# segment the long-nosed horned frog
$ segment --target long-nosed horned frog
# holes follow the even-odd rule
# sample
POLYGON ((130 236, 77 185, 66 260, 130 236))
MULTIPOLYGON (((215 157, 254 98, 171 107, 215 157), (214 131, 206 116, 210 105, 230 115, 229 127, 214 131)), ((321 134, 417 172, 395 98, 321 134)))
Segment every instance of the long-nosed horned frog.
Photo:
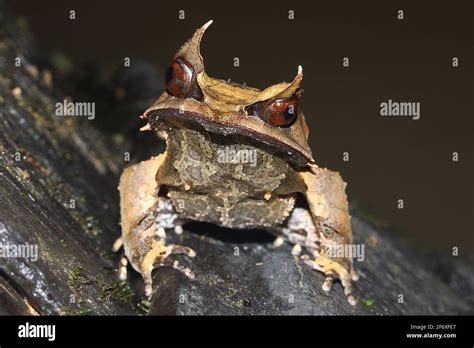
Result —
POLYGON ((166 140, 166 152, 126 168, 121 177, 119 187, 120 192, 122 237, 116 245, 116 250, 123 243, 126 257, 121 260, 121 275, 125 275, 127 260, 144 278, 146 295, 152 292, 152 269, 170 265, 193 279, 194 273, 173 259, 172 254, 184 254, 194 258, 195 252, 190 247, 166 243, 166 229, 182 232, 182 225, 190 221, 203 221, 234 229, 255 228, 266 230, 277 237, 275 246, 286 240, 295 245, 292 251, 311 267, 326 274, 322 289, 329 291, 335 278, 341 280, 346 297, 351 304, 356 304, 356 298, 352 295, 351 280, 357 280, 351 258, 334 253, 335 249, 352 243, 352 235, 344 182, 338 173, 318 167, 315 163, 307 141, 308 130, 303 113, 299 107, 303 74, 301 66, 291 83, 280 83, 261 90, 209 77, 205 72, 199 46, 202 36, 212 21, 202 27, 178 50, 168 72, 167 89, 141 117, 149 123, 144 128, 155 131, 158 136, 166 140))

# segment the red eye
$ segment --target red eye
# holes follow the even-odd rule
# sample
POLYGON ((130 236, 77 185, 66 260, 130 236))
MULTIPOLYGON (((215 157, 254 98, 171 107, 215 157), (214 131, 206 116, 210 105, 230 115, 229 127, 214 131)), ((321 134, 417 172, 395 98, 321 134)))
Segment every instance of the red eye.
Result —
POLYGON ((295 98, 287 100, 288 99, 279 99, 275 100, 270 103, 265 107, 263 115, 265 120, 269 123, 275 126, 281 127, 290 125, 296 118, 298 111, 298 100, 295 98))
POLYGON ((193 75, 193 71, 186 63, 186 62, 178 58, 169 68, 167 72, 167 88, 168 92, 177 97, 183 98, 188 96, 188 95, 191 90, 193 75))

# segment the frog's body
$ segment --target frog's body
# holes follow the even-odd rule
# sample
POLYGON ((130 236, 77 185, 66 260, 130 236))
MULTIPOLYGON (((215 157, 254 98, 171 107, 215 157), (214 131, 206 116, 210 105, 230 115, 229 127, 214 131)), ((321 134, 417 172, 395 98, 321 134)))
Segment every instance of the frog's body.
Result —
POLYGON ((242 137, 236 136, 226 137, 185 128, 169 130, 167 148, 170 154, 168 160, 173 165, 163 166, 163 170, 158 172, 159 177, 163 178, 161 182, 169 188, 168 195, 179 215, 184 219, 210 222, 231 228, 269 228, 281 225, 293 208, 295 200, 295 193, 284 192, 296 177, 296 173, 290 165, 279 157, 246 143, 242 137))
MULTIPOLYGON (((148 121, 148 128, 166 140, 166 153, 127 168, 122 175, 119 186, 121 203, 122 237, 126 257, 145 280, 147 295, 152 293, 151 271, 156 267, 171 266, 194 278, 194 273, 170 258, 173 253, 195 256, 194 250, 183 246, 166 244, 166 229, 182 232, 182 225, 190 221, 204 221, 235 229, 252 228, 264 229, 276 235, 278 245, 284 239, 295 245, 294 254, 303 253, 302 259, 313 268, 327 274, 322 289, 329 290, 335 277, 340 279, 350 304, 357 303, 351 292, 351 279, 356 279, 351 257, 333 251, 353 242, 344 183, 338 173, 319 168, 314 162, 307 140, 308 130, 303 114, 298 106, 302 76, 301 67, 293 82, 274 85, 263 91, 211 78, 205 74, 199 46, 202 35, 210 23, 199 29, 194 35, 178 52, 173 63, 167 90, 142 116, 148 121), (302 195, 306 204, 295 205, 297 195, 302 195)), ((123 259, 121 269, 124 278, 127 261, 123 259)))

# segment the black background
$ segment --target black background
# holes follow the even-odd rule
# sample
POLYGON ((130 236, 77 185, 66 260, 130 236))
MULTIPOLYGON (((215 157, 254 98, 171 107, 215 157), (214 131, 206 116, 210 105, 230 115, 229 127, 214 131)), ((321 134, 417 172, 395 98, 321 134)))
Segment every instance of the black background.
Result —
POLYGON ((312 347, 322 344, 374 344, 408 344, 431 347, 441 345, 450 347, 455 346, 472 347, 472 333, 469 329, 472 324, 472 317, 460 316, 364 316, 355 319, 349 316, 306 316, 291 317, 287 316, 271 317, 221 317, 206 316, 202 317, 122 317, 118 316, 76 317, 10 317, 0 317, 0 323, 5 333, 1 336, 2 346, 9 347, 16 344, 26 345, 89 344, 113 345, 122 344, 136 346, 147 344, 161 347, 164 343, 181 344, 215 343, 219 345, 233 343, 276 344, 289 344, 292 348, 298 343, 310 343, 312 347), (56 341, 50 342, 44 338, 18 338, 18 327, 26 323, 39 325, 50 324, 56 325, 56 341), (456 338, 407 338, 406 334, 421 333, 456 334, 456 338), (435 327, 439 324, 455 325, 455 329, 449 330, 436 329, 423 331, 411 329, 411 325, 431 325, 435 327))
POLYGON ((459 247, 461 253, 474 250, 473 225, 473 168, 472 147, 473 87, 473 13, 467 2, 449 1, 438 2, 430 1, 292 1, 237 1, 215 2, 191 1, 38 1, 18 0, 11 3, 12 7, 24 16, 35 38, 48 50, 62 52, 75 62, 91 62, 98 65, 105 76, 123 62, 123 57, 142 57, 152 61, 161 69, 166 69, 178 47, 200 26, 212 18, 215 22, 206 33, 201 49, 209 76, 228 79, 261 89, 278 82, 293 80, 300 63, 304 69, 304 92, 303 107, 310 129, 310 143, 317 163, 340 172, 348 183, 348 198, 362 210, 392 224, 392 229, 409 238, 422 248, 450 253, 453 246, 459 247), (421 119, 416 121, 406 118, 385 118, 380 115, 380 103, 389 100, 421 103, 421 119), (342 57, 350 57, 350 67, 342 67, 342 57), (399 198, 404 200, 405 208, 400 211, 396 206, 399 198), (350 162, 344 162, 341 155, 346 151, 350 153, 350 162), (185 10, 185 20, 178 20, 178 10, 185 10), (295 20, 288 20, 288 10, 295 10, 295 20), (240 67, 233 67, 233 57, 240 57, 240 67), (459 58, 459 68, 451 65, 453 56, 459 58), (69 20, 70 9, 76 10, 76 20, 69 20), (404 10, 404 20, 397 20, 398 9, 404 10), (459 162, 452 162, 453 151, 459 152, 459 162))

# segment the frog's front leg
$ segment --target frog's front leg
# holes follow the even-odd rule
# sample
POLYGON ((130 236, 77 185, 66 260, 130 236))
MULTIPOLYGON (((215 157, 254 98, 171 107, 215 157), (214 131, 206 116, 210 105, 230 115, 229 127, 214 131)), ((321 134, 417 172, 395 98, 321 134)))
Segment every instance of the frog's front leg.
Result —
POLYGON ((166 198, 158 196, 160 185, 156 180, 155 176, 166 155, 162 154, 129 167, 125 169, 120 179, 119 189, 120 193, 122 240, 126 256, 133 268, 141 274, 145 282, 145 294, 150 297, 152 290, 152 272, 154 268, 165 266, 171 266, 193 279, 194 275, 189 269, 179 265, 178 261, 171 260, 169 256, 173 254, 185 254, 191 257, 195 256, 195 252, 190 248, 178 245, 166 245, 166 240, 165 228, 174 228, 178 226, 176 216, 166 198))
POLYGON ((346 184, 338 173, 314 166, 309 171, 299 172, 307 186, 305 194, 319 239, 319 250, 314 249, 312 257, 306 255, 302 257, 307 264, 326 275, 326 279, 322 287, 326 291, 331 289, 334 278, 340 279, 346 296, 350 304, 354 305, 358 302, 352 294, 351 280, 357 280, 357 275, 353 269, 352 256, 347 250, 352 250, 352 233, 345 189, 346 184))

